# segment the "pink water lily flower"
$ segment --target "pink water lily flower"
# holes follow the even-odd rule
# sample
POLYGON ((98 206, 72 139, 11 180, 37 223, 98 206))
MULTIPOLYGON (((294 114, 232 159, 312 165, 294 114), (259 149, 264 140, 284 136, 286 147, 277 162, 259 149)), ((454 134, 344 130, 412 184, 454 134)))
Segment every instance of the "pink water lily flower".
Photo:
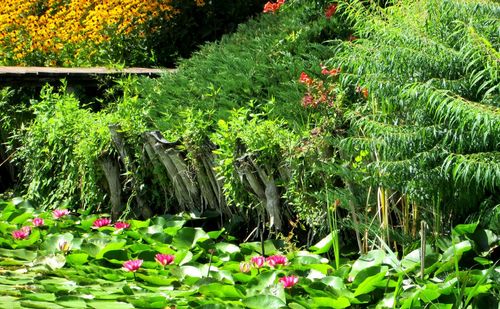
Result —
POLYGON ((98 218, 100 219, 96 219, 93 223, 93 227, 95 228, 99 228, 105 226, 107 226, 111 224, 111 220, 108 218, 98 218))
POLYGON ((131 260, 124 262, 123 267, 124 270, 131 272, 136 272, 141 266, 143 262, 143 260, 137 259, 135 260, 131 260))
POLYGON ((155 255, 155 259, 159 264, 163 266, 172 264, 173 263, 175 258, 174 255, 168 254, 161 254, 159 253, 155 255))
POLYGON ((30 235, 30 231, 27 231, 26 229, 22 229, 20 230, 16 230, 12 232, 12 235, 14 239, 19 239, 17 240, 25 239, 30 235))
POLYGON ((260 268, 265 265, 264 264, 266 260, 265 257, 261 256, 255 256, 251 258, 251 262, 253 266, 257 268, 260 268))
POLYGON ((130 224, 126 222, 116 222, 114 226, 117 229, 125 229, 130 227, 130 224))
POLYGON ((269 266, 274 267, 277 265, 286 265, 288 261, 286 257, 281 255, 272 255, 274 256, 269 256, 266 260, 269 266))
POLYGON ((37 217, 33 219, 32 222, 35 227, 43 226, 44 224, 44 219, 42 218, 37 217))
POLYGON ((60 218, 65 216, 69 214, 69 210, 67 209, 57 209, 53 211, 53 217, 56 219, 60 219, 60 218))
POLYGON ((284 288, 290 288, 295 285, 298 281, 299 278, 297 276, 293 276, 293 275, 291 276, 285 276, 279 279, 279 283, 280 282, 283 284, 284 288))

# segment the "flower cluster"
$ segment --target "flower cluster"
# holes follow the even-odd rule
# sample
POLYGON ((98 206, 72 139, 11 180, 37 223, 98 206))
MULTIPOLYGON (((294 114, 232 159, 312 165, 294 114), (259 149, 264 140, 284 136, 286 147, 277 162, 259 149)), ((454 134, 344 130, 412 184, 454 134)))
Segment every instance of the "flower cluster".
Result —
MULTIPOLYGON (((109 41, 113 38, 133 33, 140 37, 146 36, 150 31, 146 27, 151 21, 159 19, 168 20, 179 12, 175 11, 171 5, 171 0, 155 0, 151 1, 141 0, 68 0, 64 1, 56 0, 2 0, 2 9, 0 13, 0 50, 6 51, 5 55, 18 64, 29 65, 30 59, 36 56, 46 59, 54 59, 53 55, 66 56, 66 60, 70 61, 72 56, 77 57, 82 53, 87 53, 91 56, 93 48, 109 41)), ((194 0, 198 6, 204 5, 204 0, 194 0)))
POLYGON ((132 272, 136 272, 141 266, 143 262, 144 261, 140 259, 136 259, 134 260, 130 260, 123 263, 123 269, 126 271, 132 272))
POLYGON ((69 214, 69 210, 67 209, 57 209, 52 212, 53 216, 55 219, 59 219, 69 214))
POLYGON ((279 279, 279 282, 283 284, 284 288, 290 288, 293 286, 298 282, 299 278, 296 276, 290 275, 292 276, 285 276, 279 279))
POLYGON ((28 238, 31 233, 31 227, 27 226, 23 226, 20 230, 16 230, 12 232, 12 235, 14 239, 16 239, 20 240, 28 238))
POLYGON ((268 12, 275 13, 285 2, 285 0, 276 0, 278 1, 274 3, 269 1, 264 5, 264 9, 263 12, 266 13, 270 13, 268 12))
POLYGON ((117 230, 124 229, 126 229, 130 227, 130 224, 126 222, 116 222, 114 226, 117 230))
POLYGON ((325 9, 325 17, 328 19, 330 19, 335 13, 337 9, 337 3, 334 3, 330 5, 325 9))
POLYGON ((243 272, 248 272, 250 271, 252 267, 258 269, 267 266, 275 268, 278 265, 286 266, 288 262, 287 257, 282 255, 273 255, 266 258, 262 256, 255 256, 251 258, 249 264, 248 262, 244 262, 240 264, 240 270, 243 272))
POLYGON ((111 220, 108 218, 98 218, 100 219, 96 219, 93 223, 93 226, 94 228, 98 228, 106 226, 109 226, 111 224, 111 220))
POLYGON ((163 254, 159 253, 155 255, 155 259, 160 265, 164 266, 172 264, 174 262, 175 256, 170 254, 163 254))
MULTIPOLYGON (((321 79, 314 79, 304 72, 302 72, 299 78, 299 82, 307 86, 307 91, 302 100, 303 107, 311 107, 315 108, 322 104, 331 107, 334 105, 335 98, 336 94, 335 92, 336 88, 334 83, 325 83, 325 81, 321 79)), ((332 78, 336 78, 340 74, 341 70, 340 68, 335 68, 329 69, 321 64, 321 74, 326 77, 326 79, 332 78)))

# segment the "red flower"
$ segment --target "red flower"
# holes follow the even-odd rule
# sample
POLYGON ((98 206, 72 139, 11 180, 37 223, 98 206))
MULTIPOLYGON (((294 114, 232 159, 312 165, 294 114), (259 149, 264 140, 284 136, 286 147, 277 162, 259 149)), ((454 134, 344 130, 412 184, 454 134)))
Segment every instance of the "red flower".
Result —
POLYGON ((288 261, 286 257, 281 255, 272 255, 274 256, 269 256, 266 260, 269 266, 274 267, 276 266, 274 265, 286 265, 288 261))
POLYGON ((143 262, 144 261, 139 259, 137 260, 130 260, 123 263, 123 269, 127 271, 134 272, 138 270, 141 266, 143 262))
POLYGON ((96 219, 93 223, 93 227, 95 228, 99 228, 105 226, 107 226, 111 224, 111 220, 108 218, 98 218, 100 219, 96 219))
POLYGON ((255 256, 251 258, 251 263, 257 268, 261 268, 264 264, 266 259, 262 256, 255 256))
POLYGON ((24 228, 20 229, 22 230, 16 230, 12 232, 12 235, 14 239, 26 239, 30 234, 30 230, 28 230, 24 228))
POLYGON ((160 253, 155 255, 155 259, 159 264, 163 266, 172 264, 174 261, 174 255, 166 254, 160 254, 160 253))
POLYGON ((126 222, 116 222, 115 225, 114 225, 116 229, 125 229, 130 227, 130 224, 126 222))
POLYGON ((368 89, 366 87, 362 87, 358 86, 356 88, 356 93, 361 93, 364 98, 367 99, 369 94, 368 89))
POLYGON ((322 71, 320 72, 324 75, 336 76, 341 72, 341 68, 336 68, 329 70, 324 66, 322 66, 322 71))
POLYGON ((283 284, 284 288, 290 288, 295 285, 298 281, 298 278, 299 277, 291 275, 293 276, 285 276, 279 279, 279 283, 280 282, 283 284))
POLYGON ((299 79, 299 82, 307 85, 311 85, 313 82, 312 78, 311 78, 304 72, 302 72, 299 79))
POLYGON ((335 14, 337 7, 337 3, 334 3, 332 4, 326 8, 325 12, 325 16, 328 20, 329 19, 335 14))
POLYGON ((264 5, 264 9, 263 12, 266 13, 270 12, 273 13, 277 11, 280 7, 282 5, 285 3, 285 0, 277 0, 277 2, 276 3, 268 2, 264 5))
POLYGON ((67 209, 57 209, 53 211, 53 217, 56 219, 58 219, 64 216, 69 214, 69 210, 67 209))
POLYGON ((32 222, 35 227, 38 227, 44 225, 44 219, 42 218, 37 217, 33 219, 32 222))

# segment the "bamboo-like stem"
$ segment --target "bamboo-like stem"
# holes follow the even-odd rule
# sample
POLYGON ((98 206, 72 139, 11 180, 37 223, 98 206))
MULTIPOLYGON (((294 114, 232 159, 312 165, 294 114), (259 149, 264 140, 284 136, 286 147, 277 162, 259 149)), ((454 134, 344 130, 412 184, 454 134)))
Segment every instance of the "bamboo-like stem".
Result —
POLYGON ((420 260, 421 265, 420 266, 420 275, 421 279, 424 279, 425 264, 426 244, 426 237, 425 239, 426 233, 426 225, 425 221, 422 220, 421 223, 420 231, 421 241, 420 260))

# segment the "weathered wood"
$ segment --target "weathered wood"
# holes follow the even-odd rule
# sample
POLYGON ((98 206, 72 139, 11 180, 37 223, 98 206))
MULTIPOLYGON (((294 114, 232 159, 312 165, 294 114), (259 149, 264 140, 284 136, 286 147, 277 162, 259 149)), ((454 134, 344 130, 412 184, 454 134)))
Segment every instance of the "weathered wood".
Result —
MULTIPOLYGON (((174 194, 182 210, 197 211, 197 207, 199 203, 199 193, 195 181, 189 174, 188 168, 183 160, 179 157, 179 153, 170 147, 175 147, 177 143, 172 143, 165 140, 157 130, 153 132, 145 132, 143 136, 167 171, 167 175, 172 183, 174 191, 174 194)), ((156 158, 151 158, 149 159, 153 160, 156 158)))
POLYGON ((240 180, 250 186, 255 195, 257 196, 265 208, 267 213, 269 216, 269 226, 279 231, 282 229, 283 225, 282 213, 280 207, 280 197, 278 191, 272 172, 266 171, 264 167, 260 167, 255 163, 250 154, 245 154, 237 158, 235 167, 240 176, 240 180))
POLYGON ((121 198, 121 192, 120 173, 119 164, 115 161, 109 157, 105 157, 101 159, 100 158, 99 162, 104 174, 107 181, 109 190, 111 207, 111 215, 113 220, 116 221, 124 209, 124 205, 122 205, 121 198))
POLYGON ((98 83, 98 79, 104 77, 118 77, 126 75, 136 75, 152 77, 158 77, 166 73, 175 71, 175 69, 160 69, 138 68, 131 68, 117 69, 100 67, 84 68, 41 67, 36 67, 0 66, 0 85, 42 85, 48 82, 55 82, 65 78, 70 84, 78 84, 85 85, 98 83))
POLYGON ((112 141, 116 149, 120 155, 120 159, 125 167, 126 173, 131 175, 131 188, 133 193, 135 193, 135 199, 138 207, 134 211, 139 211, 139 215, 145 218, 152 217, 153 213, 149 206, 146 205, 143 200, 141 194, 141 187, 136 178, 135 175, 137 171, 137 167, 135 166, 133 158, 130 155, 127 150, 127 148, 120 125, 113 124, 108 126, 111 136, 112 141))

